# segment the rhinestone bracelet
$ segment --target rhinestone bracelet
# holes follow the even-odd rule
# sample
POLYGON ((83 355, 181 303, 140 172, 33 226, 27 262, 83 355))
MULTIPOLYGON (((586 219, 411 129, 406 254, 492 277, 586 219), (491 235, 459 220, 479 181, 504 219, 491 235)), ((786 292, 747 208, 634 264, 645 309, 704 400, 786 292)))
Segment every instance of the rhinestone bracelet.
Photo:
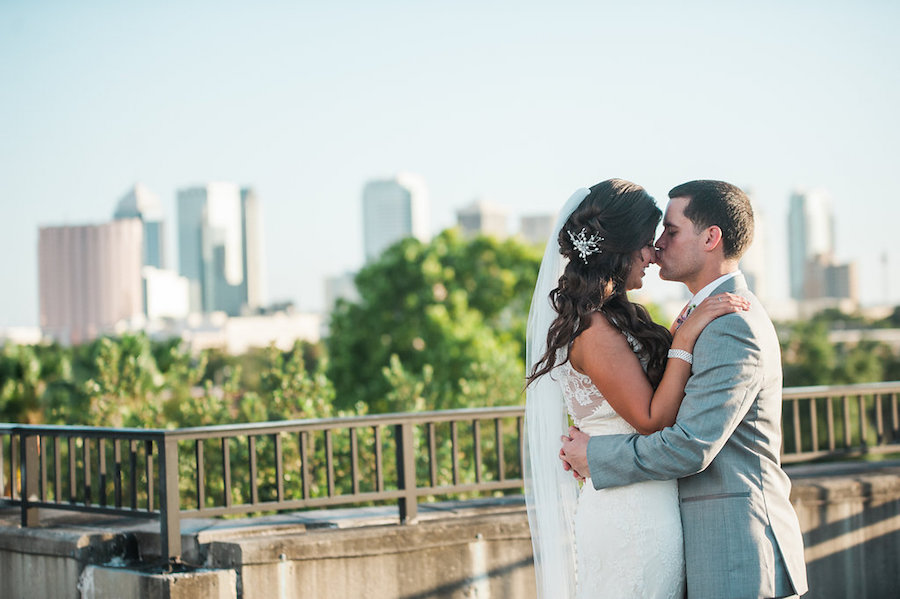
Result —
POLYGON ((693 357, 692 353, 679 349, 670 349, 668 352, 668 358, 675 358, 680 359, 686 362, 691 366, 693 362, 693 357))

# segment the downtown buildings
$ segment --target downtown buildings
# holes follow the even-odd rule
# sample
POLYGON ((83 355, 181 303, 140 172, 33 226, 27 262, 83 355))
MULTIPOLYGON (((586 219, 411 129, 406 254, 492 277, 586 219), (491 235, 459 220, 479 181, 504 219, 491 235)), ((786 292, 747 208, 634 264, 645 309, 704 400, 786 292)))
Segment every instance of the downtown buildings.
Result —
MULTIPOLYGON (((158 198, 140 183, 128 190, 118 203, 111 222, 73 226, 68 225, 40 227, 38 244, 40 325, 44 335, 64 344, 79 344, 103 335, 138 329, 179 335, 194 329, 216 329, 205 315, 222 312, 225 317, 256 313, 265 303, 264 272, 260 207, 255 191, 229 183, 212 183, 178 190, 179 220, 179 273, 166 268, 164 217, 158 198)), ((261 332, 265 327, 259 323, 253 329, 261 332)))
POLYGON ((835 261, 835 230, 831 199, 823 189, 796 191, 790 196, 788 225, 790 296, 814 311, 826 307, 839 307, 849 310, 858 308, 859 298, 857 267, 855 262, 840 264, 835 261))
POLYGON ((501 239, 506 238, 508 234, 507 230, 508 210, 503 206, 485 200, 479 199, 464 207, 457 210, 457 224, 465 236, 472 237, 479 235, 489 235, 501 239))

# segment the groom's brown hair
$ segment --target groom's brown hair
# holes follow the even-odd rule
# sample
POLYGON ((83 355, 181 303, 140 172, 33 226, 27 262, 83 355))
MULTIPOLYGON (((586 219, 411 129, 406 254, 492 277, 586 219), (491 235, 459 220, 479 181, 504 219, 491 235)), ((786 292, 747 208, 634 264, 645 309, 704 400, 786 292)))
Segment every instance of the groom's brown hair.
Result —
POLYGON ((689 201, 684 210, 684 216, 691 220, 697 232, 711 226, 718 226, 722 232, 723 251, 725 259, 740 259, 752 241, 754 230, 754 215, 748 196, 738 187, 727 182, 712 180, 695 180, 678 185, 669 191, 669 198, 686 197, 689 201))

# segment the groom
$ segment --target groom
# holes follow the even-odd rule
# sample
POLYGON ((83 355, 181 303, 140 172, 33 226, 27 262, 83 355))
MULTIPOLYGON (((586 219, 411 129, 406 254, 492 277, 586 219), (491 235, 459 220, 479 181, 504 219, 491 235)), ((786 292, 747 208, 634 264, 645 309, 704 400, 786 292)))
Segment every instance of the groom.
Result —
POLYGON ((725 182, 702 180, 681 184, 670 191, 663 232, 656 244, 661 278, 684 282, 694 295, 691 306, 710 295, 727 291, 749 298, 752 308, 717 318, 707 326, 695 344, 691 377, 675 425, 650 435, 616 435, 591 437, 573 428, 563 442, 560 458, 580 476, 589 477, 597 490, 643 481, 678 478, 684 536, 688 596, 692 599, 742 597, 757 598, 795 597, 808 591, 799 520, 789 500, 790 481, 780 466, 782 391, 780 348, 772 323, 738 269, 739 259, 753 238, 753 214, 748 197, 738 188, 725 182))

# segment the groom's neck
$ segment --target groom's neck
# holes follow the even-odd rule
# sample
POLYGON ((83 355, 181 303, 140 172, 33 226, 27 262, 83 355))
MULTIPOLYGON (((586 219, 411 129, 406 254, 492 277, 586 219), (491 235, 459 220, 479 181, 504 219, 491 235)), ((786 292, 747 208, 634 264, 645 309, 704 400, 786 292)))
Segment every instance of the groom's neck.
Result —
POLYGON ((692 295, 695 295, 710 283, 724 275, 734 272, 738 269, 738 261, 724 261, 717 263, 708 265, 694 277, 689 280, 682 281, 688 288, 692 295))

